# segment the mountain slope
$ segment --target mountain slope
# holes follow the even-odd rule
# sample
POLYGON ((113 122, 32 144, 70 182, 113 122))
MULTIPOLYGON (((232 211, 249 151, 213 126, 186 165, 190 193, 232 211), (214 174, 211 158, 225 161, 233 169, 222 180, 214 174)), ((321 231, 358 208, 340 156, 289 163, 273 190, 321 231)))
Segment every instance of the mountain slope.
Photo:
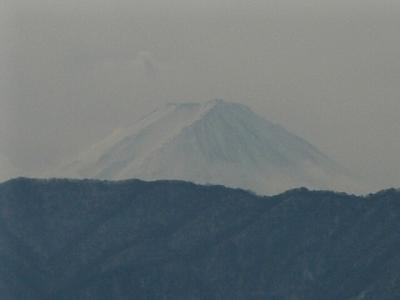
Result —
POLYGON ((0 295, 3 300, 90 299, 294 299, 304 300, 323 299, 400 299, 400 258, 398 251, 400 244, 400 191, 390 190, 366 197, 359 197, 327 192, 313 192, 303 189, 295 190, 273 197, 260 197, 250 193, 218 186, 200 186, 190 183, 170 181, 146 182, 135 180, 116 182, 107 182, 84 180, 40 180, 19 179, 0 184, 0 295))
POLYGON ((209 183, 249 189, 261 194, 282 192, 290 188, 302 186, 321 189, 351 190, 353 183, 342 168, 306 141, 290 133, 282 127, 265 120, 243 105, 217 100, 201 103, 170 104, 155 111, 130 128, 119 130, 84 154, 57 175, 83 178, 120 179, 137 178, 149 180, 162 179, 181 179, 203 184, 209 183))

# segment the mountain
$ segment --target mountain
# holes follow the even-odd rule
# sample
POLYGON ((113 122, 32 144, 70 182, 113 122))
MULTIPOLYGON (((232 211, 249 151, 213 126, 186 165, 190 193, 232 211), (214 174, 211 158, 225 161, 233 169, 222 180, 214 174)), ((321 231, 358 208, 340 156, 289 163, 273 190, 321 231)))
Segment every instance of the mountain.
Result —
POLYGON ((336 299, 389 300, 400 299, 400 191, 390 190, 363 197, 327 192, 321 192, 297 189, 272 197, 263 197, 238 189, 231 189, 220 186, 200 186, 192 183, 173 181, 145 182, 137 180, 114 182, 86 180, 34 180, 20 178, 0 184, 0 296, 4 300, 137 299, 291 299, 305 300, 336 299))
POLYGON ((243 105, 219 100, 214 100, 204 103, 168 104, 154 111, 129 128, 118 130, 65 167, 55 176, 68 177, 110 179, 123 179, 136 178, 148 180, 167 179, 178 179, 203 184, 220 184, 231 187, 238 187, 251 190, 261 194, 279 193, 291 188, 303 186, 319 189, 332 189, 344 191, 354 191, 354 182, 340 166, 306 141, 292 134, 282 127, 264 119, 243 105))

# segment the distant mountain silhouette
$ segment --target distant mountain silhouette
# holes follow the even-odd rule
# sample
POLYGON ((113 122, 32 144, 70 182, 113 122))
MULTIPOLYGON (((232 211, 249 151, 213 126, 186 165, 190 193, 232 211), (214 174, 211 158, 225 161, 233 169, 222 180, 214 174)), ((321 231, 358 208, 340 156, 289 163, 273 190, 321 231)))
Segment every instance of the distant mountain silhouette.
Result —
POLYGON ((142 299, 335 299, 400 299, 400 191, 389 190, 365 197, 360 197, 328 192, 313 192, 306 189, 297 189, 272 197, 261 197, 239 189, 231 189, 220 186, 202 186, 187 182, 171 181, 147 182, 132 180, 116 182, 84 180, 35 180, 20 178, 0 184, 0 296, 1 300, 142 299))
POLYGON ((275 194, 291 188, 303 186, 318 189, 330 189, 344 191, 359 192, 359 187, 343 168, 305 140, 290 133, 282 127, 264 119, 242 104, 232 103, 217 99, 204 103, 190 103, 168 104, 151 113, 129 128, 118 130, 65 167, 53 174, 58 177, 114 179, 123 179, 136 178, 148 180, 167 179, 176 179, 205 184, 209 183, 249 189, 260 194, 275 194))

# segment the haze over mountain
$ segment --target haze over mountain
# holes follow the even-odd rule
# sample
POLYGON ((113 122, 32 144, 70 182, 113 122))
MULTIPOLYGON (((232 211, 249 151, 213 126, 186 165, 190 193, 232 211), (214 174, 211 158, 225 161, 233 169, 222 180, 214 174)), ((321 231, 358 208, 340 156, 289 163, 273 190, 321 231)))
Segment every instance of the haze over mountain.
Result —
POLYGON ((118 130, 101 142, 93 147, 55 175, 62 176, 84 178, 119 179, 137 178, 149 180, 162 179, 178 179, 204 184, 210 183, 249 189, 261 194, 268 194, 282 192, 291 188, 303 186, 311 188, 358 192, 359 187, 354 185, 355 181, 348 176, 345 170, 311 144, 280 126, 264 119, 242 104, 232 103, 218 99, 203 103, 167 104, 154 111, 129 128, 118 130))
POLYGON ((219 186, 201 186, 190 183, 173 181, 147 182, 136 180, 105 182, 89 180, 41 180, 17 179, 0 184, 0 299, 5 300, 52 300, 199 299, 348 300, 400 300, 400 191, 389 190, 365 197, 352 196, 328 192, 312 192, 304 189, 294 190, 272 197, 262 197, 240 190, 235 190, 219 186))

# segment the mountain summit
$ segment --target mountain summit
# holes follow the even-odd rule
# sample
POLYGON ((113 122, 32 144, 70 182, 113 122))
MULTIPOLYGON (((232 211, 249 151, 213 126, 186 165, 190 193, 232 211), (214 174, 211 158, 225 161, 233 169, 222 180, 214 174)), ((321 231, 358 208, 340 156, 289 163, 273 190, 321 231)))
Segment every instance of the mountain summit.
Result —
POLYGON ((263 194, 277 193, 294 187, 305 186, 311 188, 348 191, 348 179, 341 167, 311 144, 280 126, 264 119, 244 105, 216 99, 205 103, 169 103, 147 115, 131 127, 118 130, 82 155, 63 170, 63 175, 84 178, 117 179, 138 178, 147 180, 166 179, 178 179, 203 184, 219 184, 247 189, 263 194))

